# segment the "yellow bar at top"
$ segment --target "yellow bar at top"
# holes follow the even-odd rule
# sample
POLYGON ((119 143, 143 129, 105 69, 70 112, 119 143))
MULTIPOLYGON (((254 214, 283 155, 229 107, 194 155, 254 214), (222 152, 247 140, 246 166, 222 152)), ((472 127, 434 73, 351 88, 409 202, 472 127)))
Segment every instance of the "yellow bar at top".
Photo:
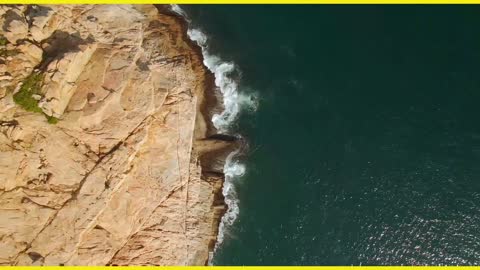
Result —
POLYGON ((480 0, 0 0, 0 4, 480 4, 480 0))

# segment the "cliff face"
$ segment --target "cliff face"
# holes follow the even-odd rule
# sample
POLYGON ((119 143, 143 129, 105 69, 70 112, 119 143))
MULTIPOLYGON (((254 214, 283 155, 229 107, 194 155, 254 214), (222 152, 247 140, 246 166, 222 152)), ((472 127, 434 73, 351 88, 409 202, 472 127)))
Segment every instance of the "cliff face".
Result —
POLYGON ((225 208, 220 193, 223 181, 222 163, 216 159, 208 165, 212 153, 224 153, 232 144, 222 140, 207 138, 207 123, 200 112, 204 104, 207 74, 195 49, 186 41, 183 26, 177 18, 160 12, 153 6, 106 5, 70 6, 1 6, 0 81, 0 264, 9 265, 191 265, 204 264, 215 241, 219 219, 225 208))

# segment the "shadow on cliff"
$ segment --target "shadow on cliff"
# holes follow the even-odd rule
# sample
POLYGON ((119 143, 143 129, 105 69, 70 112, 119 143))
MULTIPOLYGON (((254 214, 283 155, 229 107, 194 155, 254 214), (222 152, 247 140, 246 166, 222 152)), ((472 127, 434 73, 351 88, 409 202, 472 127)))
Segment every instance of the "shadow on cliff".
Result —
POLYGON ((65 54, 72 53, 83 51, 83 47, 88 45, 94 42, 94 39, 91 35, 84 39, 81 38, 79 33, 70 33, 60 30, 56 30, 50 37, 42 42, 42 46, 44 53, 43 61, 40 65, 40 69, 43 70, 48 66, 48 64, 54 60, 64 58, 65 54))

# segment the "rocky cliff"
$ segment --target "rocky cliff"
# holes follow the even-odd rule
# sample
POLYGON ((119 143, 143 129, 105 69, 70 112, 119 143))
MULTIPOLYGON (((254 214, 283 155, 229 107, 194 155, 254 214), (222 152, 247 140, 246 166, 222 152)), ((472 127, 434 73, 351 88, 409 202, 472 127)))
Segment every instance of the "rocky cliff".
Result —
POLYGON ((9 6, 0 7, 0 176, 0 265, 205 265, 216 238, 219 219, 225 209, 221 195, 223 158, 232 143, 214 134, 205 111, 208 95, 209 76, 195 47, 187 41, 181 20, 163 11, 164 7, 123 5, 9 6))

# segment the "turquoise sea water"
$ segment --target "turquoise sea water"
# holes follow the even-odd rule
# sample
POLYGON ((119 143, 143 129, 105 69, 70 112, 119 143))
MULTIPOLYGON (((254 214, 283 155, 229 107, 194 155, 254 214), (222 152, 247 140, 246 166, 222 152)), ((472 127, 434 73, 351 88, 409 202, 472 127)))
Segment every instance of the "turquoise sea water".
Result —
POLYGON ((480 6, 308 6, 245 6, 197 5, 181 7, 189 14, 192 25, 207 34, 210 52, 236 64, 240 72, 235 75, 240 84, 240 91, 256 94, 260 103, 256 112, 244 112, 231 128, 248 139, 251 148, 244 159, 246 174, 235 182, 240 212, 234 224, 226 229, 225 239, 216 251, 213 264, 221 265, 480 265, 480 6))

